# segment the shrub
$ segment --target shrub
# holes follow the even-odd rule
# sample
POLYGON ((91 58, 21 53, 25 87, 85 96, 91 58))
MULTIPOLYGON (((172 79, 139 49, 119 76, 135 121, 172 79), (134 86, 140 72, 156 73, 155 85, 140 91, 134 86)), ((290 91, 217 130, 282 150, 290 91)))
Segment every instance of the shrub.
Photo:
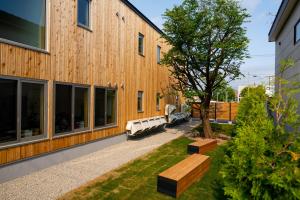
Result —
POLYGON ((266 107, 266 97, 261 87, 250 91, 243 99, 240 106, 237 121, 237 135, 228 146, 227 154, 221 172, 224 182, 224 193, 233 199, 263 199, 267 200, 280 199, 300 199, 300 162, 299 157, 300 148, 298 127, 299 117, 295 111, 297 107, 296 103, 291 94, 291 90, 280 91, 269 103, 269 107, 274 114, 274 118, 269 115, 266 107))

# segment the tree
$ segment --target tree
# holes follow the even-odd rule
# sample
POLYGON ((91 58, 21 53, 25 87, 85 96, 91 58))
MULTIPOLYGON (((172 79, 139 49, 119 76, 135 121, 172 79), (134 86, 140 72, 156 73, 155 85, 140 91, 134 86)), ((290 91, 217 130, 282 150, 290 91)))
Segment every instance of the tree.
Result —
POLYGON ((213 92, 219 87, 222 82, 226 81, 227 83, 236 79, 241 75, 240 67, 246 57, 248 57, 247 50, 249 41, 246 36, 246 31, 243 25, 249 16, 246 10, 241 8, 237 1, 233 0, 184 0, 182 4, 166 11, 164 15, 165 21, 163 30, 164 32, 163 37, 169 45, 170 49, 164 56, 163 63, 167 65, 176 81, 174 88, 180 91, 184 94, 194 94, 200 99, 201 109, 201 116, 205 137, 211 137, 212 133, 211 127, 209 121, 209 108, 213 92))
POLYGON ((234 89, 230 86, 229 86, 227 82, 224 82, 224 84, 221 84, 213 93, 212 99, 216 101, 225 101, 229 102, 237 100, 236 99, 236 93, 234 89))
POLYGON ((225 162, 222 168, 221 173, 224 180, 224 193, 234 199, 261 199, 265 200, 286 199, 300 199, 300 159, 299 116, 297 112, 298 103, 294 97, 295 93, 299 93, 299 82, 288 81, 283 79, 284 71, 294 64, 289 60, 282 62, 279 77, 277 77, 278 90, 274 97, 268 98, 264 91, 263 87, 254 88, 248 92, 241 102, 237 119, 237 135, 229 146, 225 162))

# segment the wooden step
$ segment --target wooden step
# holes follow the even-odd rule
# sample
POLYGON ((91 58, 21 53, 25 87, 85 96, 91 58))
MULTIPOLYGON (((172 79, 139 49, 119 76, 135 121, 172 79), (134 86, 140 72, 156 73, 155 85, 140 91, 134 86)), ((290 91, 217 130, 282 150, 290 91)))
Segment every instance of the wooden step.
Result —
POLYGON ((209 151, 214 150, 217 146, 217 140, 213 139, 202 139, 204 140, 199 140, 193 143, 189 144, 187 148, 187 152, 190 154, 194 154, 195 153, 200 154, 198 153, 204 154, 208 152, 209 151))
POLYGON ((171 196, 173 197, 177 197, 196 181, 200 179, 205 173, 209 168, 210 162, 210 158, 207 156, 198 154, 194 154, 175 165, 158 175, 157 187, 157 191, 171 196))

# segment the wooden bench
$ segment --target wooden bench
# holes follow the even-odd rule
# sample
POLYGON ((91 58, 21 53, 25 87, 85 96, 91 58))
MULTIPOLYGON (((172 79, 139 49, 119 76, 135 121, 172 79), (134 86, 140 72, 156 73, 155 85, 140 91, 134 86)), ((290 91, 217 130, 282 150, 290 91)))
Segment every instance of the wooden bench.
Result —
POLYGON ((209 168, 210 162, 210 158, 207 156, 198 154, 194 154, 170 168, 158 175, 157 187, 157 191, 171 196, 173 197, 177 197, 196 181, 200 179, 205 173, 209 168))
POLYGON ((200 154, 205 154, 205 153, 214 149, 217 147, 217 140, 211 139, 203 139, 205 140, 200 140, 188 145, 187 150, 188 153, 191 154, 198 153, 196 154, 202 153, 200 154))

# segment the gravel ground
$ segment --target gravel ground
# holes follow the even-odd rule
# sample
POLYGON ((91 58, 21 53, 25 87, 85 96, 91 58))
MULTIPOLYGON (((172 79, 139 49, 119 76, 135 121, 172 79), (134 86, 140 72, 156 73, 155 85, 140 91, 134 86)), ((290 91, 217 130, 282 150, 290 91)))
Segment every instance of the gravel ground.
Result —
POLYGON ((118 167, 151 151, 168 142, 181 136, 192 128, 197 122, 191 122, 171 129, 167 129, 166 132, 161 133, 137 140, 132 140, 117 144, 85 156, 53 166, 49 168, 36 172, 26 176, 22 177, 0 184, 0 200, 42 200, 55 199, 67 192, 80 186, 85 183, 98 177, 118 167))

